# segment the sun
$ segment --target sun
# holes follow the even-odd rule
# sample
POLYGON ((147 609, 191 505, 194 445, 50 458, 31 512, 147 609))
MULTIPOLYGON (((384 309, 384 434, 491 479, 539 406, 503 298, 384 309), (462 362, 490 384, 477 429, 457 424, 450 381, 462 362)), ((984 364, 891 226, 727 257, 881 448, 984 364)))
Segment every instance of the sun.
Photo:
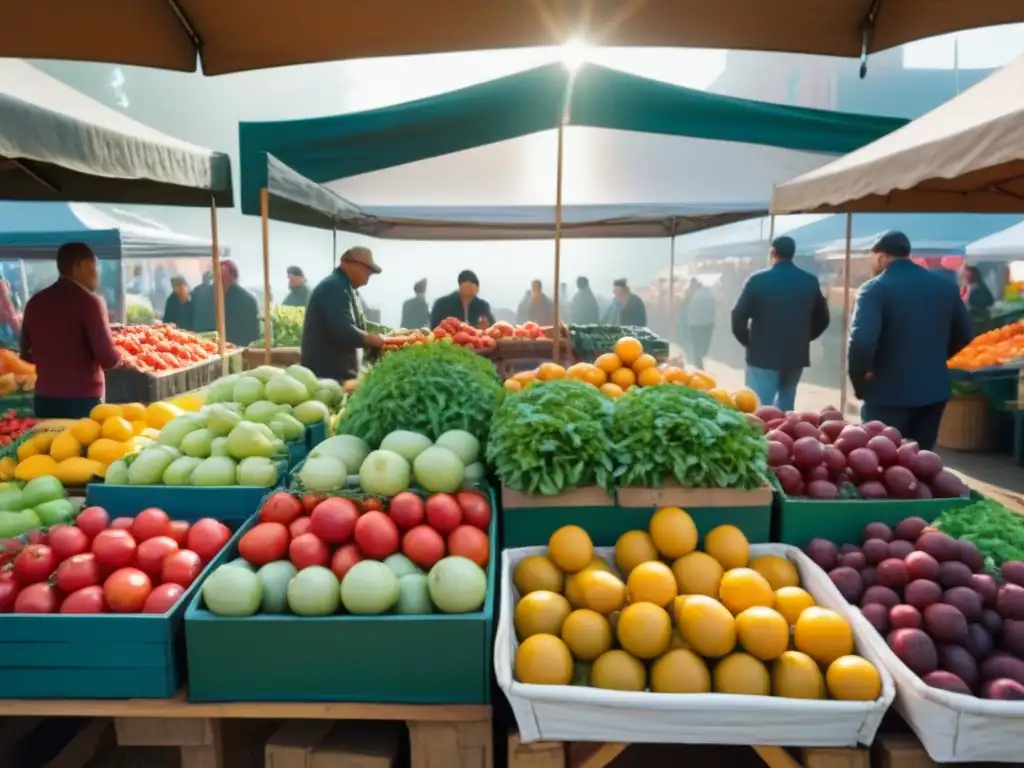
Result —
POLYGON ((591 47, 583 40, 579 38, 572 38, 565 43, 561 49, 561 60, 563 64, 570 72, 574 72, 579 69, 582 65, 588 61, 591 54, 591 47))

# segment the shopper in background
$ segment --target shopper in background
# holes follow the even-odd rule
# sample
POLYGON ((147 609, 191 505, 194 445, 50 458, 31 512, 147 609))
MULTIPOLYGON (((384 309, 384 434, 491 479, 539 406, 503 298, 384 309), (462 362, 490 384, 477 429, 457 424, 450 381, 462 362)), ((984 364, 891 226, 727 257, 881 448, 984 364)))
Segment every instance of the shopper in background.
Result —
POLYGON ((793 264, 796 248, 795 240, 783 235, 772 242, 770 251, 771 267, 756 272, 747 279, 732 311, 731 323, 734 336, 746 349, 746 385, 756 393, 762 404, 774 406, 784 411, 794 410, 797 388, 804 369, 810 365, 810 342, 820 337, 828 327, 830 319, 828 307, 817 278, 793 264))
POLYGON ((980 271, 977 267, 964 265, 959 276, 959 284, 961 288, 961 296, 971 316, 985 317, 989 309, 995 302, 994 296, 984 281, 980 271))
POLYGON ((166 299, 162 322, 171 323, 184 330, 193 330, 194 321, 193 312, 193 307, 190 295, 190 290, 186 280, 180 276, 174 276, 170 281, 172 292, 166 299))
POLYGON ((193 330, 199 333, 208 333, 216 330, 216 311, 215 296, 212 271, 206 271, 203 275, 201 283, 193 289, 191 298, 193 318, 193 330))
POLYGON ((283 302, 283 306, 300 307, 306 307, 309 301, 311 292, 303 271, 299 266, 290 266, 287 270, 289 292, 283 302))
POLYGON ((431 311, 430 326, 436 328, 445 318, 452 317, 478 328, 486 328, 495 322, 489 303, 479 297, 479 279, 472 270, 464 270, 458 274, 458 290, 441 297, 435 301, 431 311))
POLYGON ((426 328, 430 323, 430 309, 425 297, 428 281, 424 278, 417 281, 414 285, 414 296, 403 303, 400 327, 404 329, 415 329, 426 328))
POLYGON ((542 326, 552 326, 554 321, 554 301, 543 293, 541 281, 536 279, 531 282, 531 287, 518 306, 516 322, 520 324, 530 321, 542 326))
POLYGON ((379 335, 367 332, 364 311, 358 289, 366 285, 372 275, 380 274, 381 269, 376 263, 370 248, 354 247, 342 254, 339 266, 313 289, 306 312, 301 345, 301 363, 310 369, 320 378, 331 378, 340 382, 357 377, 359 368, 359 349, 378 348, 384 343, 379 335))
POLYGON ((246 347, 261 336, 258 302, 254 295, 238 284, 239 272, 237 265, 231 260, 223 260, 221 264, 221 277, 223 289, 226 341, 240 347, 246 347))
POLYGON ((878 238, 868 254, 876 277, 863 284, 858 292, 851 322, 847 356, 849 375, 856 396, 862 400, 862 421, 879 420, 899 430, 903 437, 916 441, 922 449, 931 450, 935 445, 943 412, 950 395, 950 382, 946 361, 967 345, 972 337, 970 317, 956 287, 946 278, 932 273, 910 260, 911 244, 905 233, 890 230, 878 238))
POLYGON ((615 316, 614 323, 623 326, 647 327, 647 312, 646 307, 642 299, 631 291, 625 278, 618 278, 613 283, 613 292, 615 299, 611 310, 615 316))
POLYGON ((709 351, 716 315, 716 301, 712 291, 694 276, 691 280, 679 311, 678 323, 679 329, 679 338, 688 340, 686 346, 690 356, 690 363, 703 370, 705 357, 709 351))
POLYGON ((21 334, 21 358, 36 365, 37 377, 34 402, 35 417, 43 419, 50 418, 78 419, 88 416, 93 407, 103 400, 105 389, 104 371, 119 365, 120 355, 112 340, 106 306, 94 292, 99 283, 97 259, 86 243, 76 242, 62 245, 57 254, 58 280, 32 297, 27 303, 21 334))
POLYGON ((570 322, 574 324, 597 324, 600 320, 600 311, 599 304, 590 286, 588 277, 580 276, 576 280, 577 290, 571 301, 569 316, 570 322))

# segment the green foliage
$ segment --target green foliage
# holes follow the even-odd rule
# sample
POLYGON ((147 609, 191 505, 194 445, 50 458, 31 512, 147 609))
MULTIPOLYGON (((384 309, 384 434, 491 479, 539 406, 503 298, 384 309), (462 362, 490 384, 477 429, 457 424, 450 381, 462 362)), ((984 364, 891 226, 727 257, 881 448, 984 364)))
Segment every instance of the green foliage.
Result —
POLYGON ((1024 561, 1024 516, 1017 514, 996 501, 986 499, 955 509, 946 509, 933 524, 952 538, 959 539, 963 538, 972 541, 984 557, 989 569, 998 568, 1006 561, 1024 561))
POLYGON ((532 384, 520 393, 507 396, 495 414, 486 448, 486 460, 504 487, 530 494, 553 495, 567 489, 597 484, 610 489, 613 465, 607 426, 612 410, 612 402, 592 386, 578 381, 561 380, 532 384))

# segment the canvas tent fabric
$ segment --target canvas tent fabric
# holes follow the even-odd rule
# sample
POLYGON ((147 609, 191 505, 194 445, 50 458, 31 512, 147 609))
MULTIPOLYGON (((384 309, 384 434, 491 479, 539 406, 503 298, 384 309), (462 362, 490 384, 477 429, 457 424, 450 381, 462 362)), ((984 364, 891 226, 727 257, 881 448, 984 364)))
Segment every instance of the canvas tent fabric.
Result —
POLYGON ((1020 57, 972 88, 889 135, 831 163, 774 188, 771 207, 774 213, 821 212, 915 212, 1024 213, 1024 57, 1020 57))
POLYGON ((1024 9, 1018 0, 779 0, 767 4, 741 0, 696 0, 632 3, 567 0, 527 3, 522 0, 381 0, 353 5, 332 0, 215 0, 7 0, 0 32, 0 54, 7 56, 74 59, 193 71, 200 56, 204 73, 210 75, 290 65, 344 59, 560 44, 579 34, 600 45, 723 48, 781 51, 848 56, 859 56, 864 43, 871 52, 957 30, 1024 21, 1024 9))
POLYGON ((1021 222, 977 240, 967 246, 966 255, 970 261, 1012 261, 1024 259, 1024 222, 1021 222))
POLYGON ((0 199, 43 200, 75 200, 95 202, 209 206, 212 197, 221 208, 234 205, 229 156, 167 136, 87 97, 22 61, 3 58, 0 62, 0 199))
POLYGON ((563 200, 568 236, 607 236, 618 225, 624 236, 663 236, 757 215, 766 209, 768 188, 795 168, 810 169, 905 124, 902 120, 789 107, 711 94, 588 64, 573 76, 560 64, 551 64, 428 98, 360 113, 293 121, 239 124, 243 213, 259 213, 259 189, 266 186, 274 197, 270 217, 296 223, 368 233, 383 237, 451 238, 551 237, 553 230, 558 124, 566 114, 563 200))

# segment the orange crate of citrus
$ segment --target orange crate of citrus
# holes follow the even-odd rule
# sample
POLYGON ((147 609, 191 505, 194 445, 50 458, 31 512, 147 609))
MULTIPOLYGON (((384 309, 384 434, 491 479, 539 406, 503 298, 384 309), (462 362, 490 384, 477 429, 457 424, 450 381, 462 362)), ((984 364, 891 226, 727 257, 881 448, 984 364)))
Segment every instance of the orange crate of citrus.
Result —
POLYGON ((1024 359, 1024 320, 1020 320, 979 335, 947 362, 948 367, 953 369, 970 370, 1004 365, 1024 359))
POLYGON ((760 404, 752 390, 742 389, 732 393, 718 386, 716 379, 708 372, 671 365, 659 365, 654 356, 645 352, 642 343, 636 338, 627 336, 619 339, 614 346, 614 351, 600 355, 593 363, 582 362, 566 367, 554 362, 544 363, 535 369, 519 372, 509 377, 504 384, 506 391, 518 392, 532 382, 565 379, 579 380, 600 388, 605 395, 614 399, 631 389, 668 383, 680 385, 707 392, 724 405, 736 408, 746 413, 752 413, 760 404))

